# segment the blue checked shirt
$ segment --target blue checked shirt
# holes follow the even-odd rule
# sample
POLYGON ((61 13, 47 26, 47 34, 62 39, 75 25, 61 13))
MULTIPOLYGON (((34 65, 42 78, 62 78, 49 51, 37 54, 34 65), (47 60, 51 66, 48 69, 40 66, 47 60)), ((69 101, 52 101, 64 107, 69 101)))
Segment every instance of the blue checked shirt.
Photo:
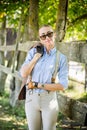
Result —
MULTIPOLYGON (((35 65, 35 66, 32 72, 32 81, 35 81, 36 82, 45 84, 46 83, 50 84, 51 82, 52 76, 55 70, 56 56, 56 48, 51 49, 50 53, 49 54, 47 53, 45 47, 44 49, 44 53, 43 55, 38 61, 35 65)), ((64 87, 65 90, 68 86, 68 68, 67 59, 65 55, 61 53, 60 53, 58 69, 57 80, 58 78, 58 83, 62 84, 64 87)), ((36 50, 37 49, 33 48, 30 50, 29 51, 25 60, 22 66, 28 63, 32 60, 33 57, 36 52, 36 50)), ((35 89, 36 92, 42 92, 46 90, 39 89, 35 89)))

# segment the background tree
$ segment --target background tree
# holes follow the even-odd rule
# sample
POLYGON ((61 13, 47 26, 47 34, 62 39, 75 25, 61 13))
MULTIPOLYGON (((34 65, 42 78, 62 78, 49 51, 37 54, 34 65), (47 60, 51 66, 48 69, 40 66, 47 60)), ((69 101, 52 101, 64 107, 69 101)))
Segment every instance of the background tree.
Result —
POLYGON ((39 0, 35 1, 37 0, 30 0, 29 3, 30 3, 29 12, 29 29, 28 27, 29 31, 29 40, 37 40, 38 32, 38 26, 39 28, 38 24, 39 26, 38 21, 38 10, 39 4, 39 0))
POLYGON ((64 38, 65 36, 66 26, 67 12, 68 4, 68 0, 64 0, 62 1, 60 0, 59 2, 58 9, 58 13, 57 18, 56 22, 57 20, 56 25, 56 31, 57 35, 56 42, 61 42, 64 38))
POLYGON ((67 27, 65 39, 67 41, 84 40, 86 40, 87 38, 87 0, 74 0, 76 1, 72 0, 69 0, 68 12, 67 17, 67 27))
MULTIPOLYGON (((6 40, 6 18, 4 14, 3 19, 3 20, 0 31, 0 45, 4 45, 6 43, 5 38, 6 40)), ((6 74, 2 72, 0 72, 0 95, 4 95, 3 94, 5 88, 5 84, 6 74)), ((2 52, 0 52, 0 64, 5 65, 4 53, 2 52)))

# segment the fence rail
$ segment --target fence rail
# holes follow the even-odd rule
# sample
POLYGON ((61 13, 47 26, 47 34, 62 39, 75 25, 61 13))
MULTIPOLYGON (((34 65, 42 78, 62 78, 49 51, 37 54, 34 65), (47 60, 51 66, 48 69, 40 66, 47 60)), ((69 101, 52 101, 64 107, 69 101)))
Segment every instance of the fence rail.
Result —
MULTIPOLYGON (((76 41, 74 42, 60 43, 56 44, 57 49, 58 49, 67 56, 69 61, 72 60, 70 61, 74 61, 78 62, 83 63, 87 66, 87 52, 86 54, 87 50, 87 41, 76 41)), ((24 43, 19 43, 17 50, 18 51, 26 52, 26 54, 28 50, 36 43, 38 42, 36 41, 28 41, 24 43)), ((11 68, 6 67, 2 65, 0 65, 0 71, 1 71, 8 74, 8 73, 12 74, 12 76, 16 77, 20 79, 19 75, 18 74, 17 69, 13 74, 11 69, 11 68)), ((3 52, 10 51, 8 52, 12 51, 15 51, 16 49, 16 45, 10 45, 6 46, 0 46, 0 51, 3 52)), ((86 74, 87 72, 86 73, 87 69, 85 69, 86 74)), ((85 85, 87 81, 85 80, 85 85)), ((84 78, 86 79, 86 77, 84 78)))
MULTIPOLYGON (((67 55, 68 59, 74 61, 83 63, 87 63, 87 52, 86 54, 87 50, 87 41, 76 41, 74 42, 60 43, 56 44, 57 48, 58 49, 66 55, 67 55)), ((18 47, 18 51, 20 51, 27 52, 32 46, 33 45, 38 42, 36 41, 29 41, 25 43, 19 43, 18 47)), ((16 45, 9 45, 7 46, 0 46, 0 51, 15 51, 16 45)))

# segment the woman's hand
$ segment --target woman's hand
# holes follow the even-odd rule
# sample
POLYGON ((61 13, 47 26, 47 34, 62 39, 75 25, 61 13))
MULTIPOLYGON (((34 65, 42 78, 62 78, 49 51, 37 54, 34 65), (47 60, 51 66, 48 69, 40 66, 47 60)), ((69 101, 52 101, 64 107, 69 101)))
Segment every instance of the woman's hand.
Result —
POLYGON ((43 55, 40 53, 36 53, 33 58, 34 61, 40 60, 38 59, 43 55))
POLYGON ((32 81, 31 80, 28 84, 28 89, 32 89, 36 87, 34 86, 32 81))

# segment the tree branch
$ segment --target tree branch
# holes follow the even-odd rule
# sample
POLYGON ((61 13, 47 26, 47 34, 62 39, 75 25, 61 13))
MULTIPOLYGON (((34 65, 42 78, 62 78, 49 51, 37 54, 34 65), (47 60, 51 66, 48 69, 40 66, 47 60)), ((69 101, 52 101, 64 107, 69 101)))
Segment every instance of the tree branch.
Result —
POLYGON ((87 19, 87 13, 85 14, 84 14, 78 17, 71 22, 67 21, 68 25, 68 27, 66 28, 68 28, 74 24, 79 21, 80 23, 81 21, 79 20, 87 19))

